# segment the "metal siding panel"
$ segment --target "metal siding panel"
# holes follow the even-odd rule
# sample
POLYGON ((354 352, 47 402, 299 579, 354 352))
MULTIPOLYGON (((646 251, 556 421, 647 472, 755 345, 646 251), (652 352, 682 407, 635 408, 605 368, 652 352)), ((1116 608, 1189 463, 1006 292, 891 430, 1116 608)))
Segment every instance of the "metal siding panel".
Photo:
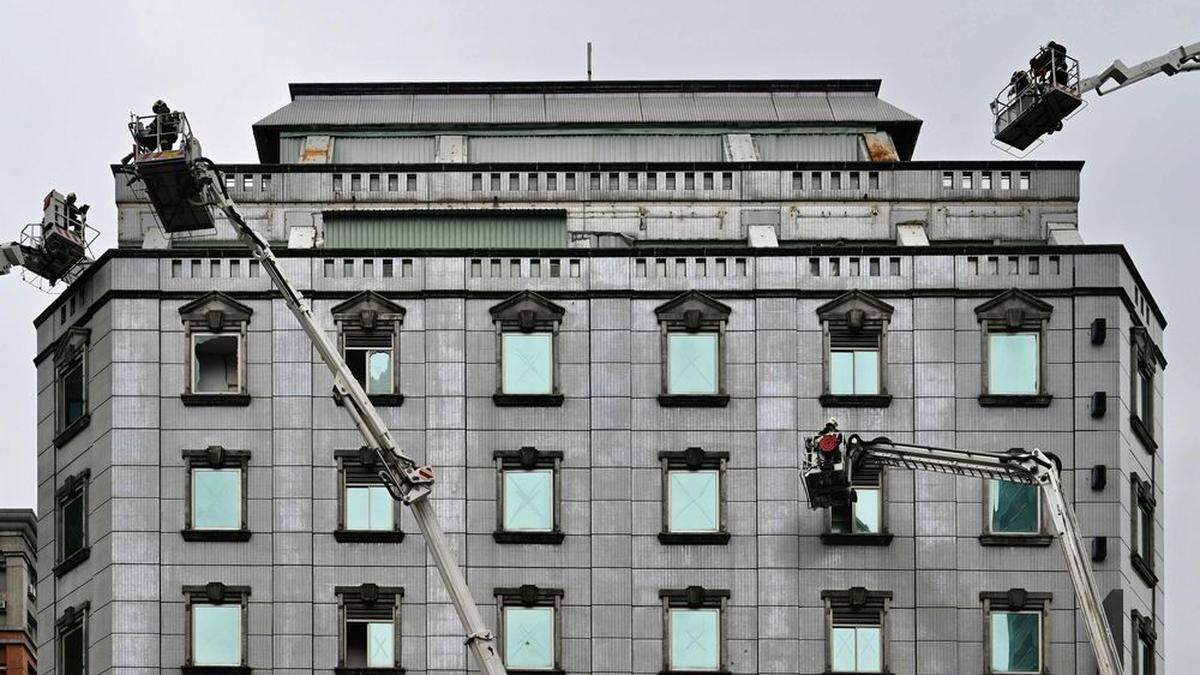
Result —
POLYGON ((512 248, 565 247, 567 243, 566 218, 563 214, 496 216, 490 214, 479 217, 468 214, 427 214, 399 217, 394 214, 353 213, 349 214, 327 213, 325 217, 325 233, 327 245, 332 248, 487 248, 512 248))
POLYGON ((289 164, 298 162, 301 150, 305 140, 303 137, 289 137, 280 139, 279 159, 281 163, 289 164))
POLYGON ((391 96, 369 96, 361 98, 357 123, 364 124, 408 123, 412 121, 413 106, 413 95, 393 95, 391 96))
POLYGON ((697 93, 694 98, 698 116, 701 120, 722 121, 747 121, 776 122, 778 118, 769 93, 721 94, 697 93))
POLYGON ((861 160, 859 137, 857 134, 783 134, 779 135, 754 135, 762 161, 856 161, 861 160))
POLYGON ((333 163, 428 163, 434 161, 434 146, 435 142, 433 137, 401 137, 395 138, 373 137, 337 137, 334 142, 333 163))
POLYGON ((648 122, 679 121, 697 121, 701 119, 692 93, 646 93, 640 95, 640 99, 644 120, 648 122))
POLYGON ((900 121, 914 121, 916 118, 871 94, 861 93, 832 93, 827 97, 836 121, 864 121, 877 122, 900 121))
POLYGON ((642 110, 637 93, 623 94, 547 94, 545 99, 547 122, 622 122, 627 121, 642 122, 642 110))
POLYGON ((493 137, 477 136, 471 138, 469 158, 472 163, 504 162, 635 162, 658 161, 722 161, 720 136, 647 136, 631 135, 627 136, 543 136, 520 137, 512 136, 493 137))
POLYGON ((538 94, 530 95, 498 94, 491 96, 491 123, 544 123, 546 119, 544 95, 538 94))
POLYGON ((773 93, 772 97, 779 121, 834 121, 834 116, 826 94, 822 93, 773 93))

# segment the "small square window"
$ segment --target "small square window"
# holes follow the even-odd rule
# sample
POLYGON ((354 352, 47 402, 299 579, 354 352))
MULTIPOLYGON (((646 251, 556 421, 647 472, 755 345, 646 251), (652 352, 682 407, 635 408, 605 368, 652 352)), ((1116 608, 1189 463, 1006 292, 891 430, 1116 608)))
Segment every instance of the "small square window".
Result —
POLYGON ((733 174, 729 172, 722 172, 722 190, 728 191, 733 189, 733 174))
POLYGON ((561 637, 557 631, 561 621, 559 614, 563 592, 559 589, 539 588, 535 586, 523 586, 518 588, 501 588, 495 590, 499 620, 499 641, 504 664, 511 671, 553 671, 561 669, 561 637))
POLYGON ((842 189, 842 173, 839 171, 830 172, 830 189, 834 190, 838 190, 842 189))
POLYGON ((501 189, 501 175, 498 173, 490 173, 490 190, 493 192, 499 192, 501 189))
POLYGON ((192 530, 236 530, 242 528, 242 470, 238 468, 196 468, 191 469, 191 500, 192 530))
POLYGON ((688 172, 684 174, 684 189, 690 191, 695 190, 696 186, 696 173, 688 172))
POLYGON ((369 191, 379 191, 381 188, 380 174, 369 174, 369 191))
POLYGON ((1003 171, 1000 175, 1000 190, 1011 190, 1011 172, 1003 171))
POLYGON ((703 190, 714 190, 714 176, 712 172, 704 172, 703 175, 703 190))
POLYGON ((566 190, 572 191, 576 189, 576 173, 565 173, 564 176, 564 186, 566 190))
POLYGON ((832 672, 837 673, 843 672, 854 673, 882 672, 882 629, 878 626, 856 626, 852 625, 842 626, 836 625, 831 628, 831 650, 832 672))
POLYGON ((725 544, 730 539, 725 527, 723 480, 727 453, 705 452, 699 448, 691 448, 683 452, 661 452, 659 456, 663 471, 664 524, 658 539, 665 544, 681 543, 688 544, 725 544))
POLYGON ((1023 171, 1019 173, 1019 190, 1029 190, 1031 181, 1031 173, 1027 171, 1023 171))
POLYGON ((658 174, 655 172, 650 172, 646 174, 646 190, 658 190, 658 174))
POLYGON ((882 471, 877 467, 865 466, 855 470, 853 476, 853 487, 855 500, 846 505, 833 507, 830 512, 830 532, 834 534, 849 535, 860 535, 881 534, 885 532, 883 524, 883 508, 884 500, 882 482, 882 471))
POLYGON ((393 501, 385 486, 381 485, 347 485, 345 489, 345 529, 359 531, 391 531, 395 524, 393 501))
POLYGON ((526 178, 527 184, 527 189, 531 191, 539 191, 539 174, 535 173, 529 173, 526 178))
POLYGON ((676 173, 672 172, 665 173, 666 187, 667 190, 675 190, 677 187, 677 177, 676 173))
POLYGON ((508 191, 520 191, 520 178, 519 174, 515 173, 510 173, 508 179, 508 191))
POLYGON ((815 190, 819 190, 823 189, 822 180, 823 174, 820 172, 811 172, 810 177, 810 189, 815 190))
POLYGON ((951 171, 946 171, 942 173, 942 187, 945 189, 953 189, 954 185, 954 173, 951 171))
POLYGON ((973 174, 970 172, 963 172, 961 178, 961 189, 974 189, 973 174))
POLYGON ((547 173, 546 176, 546 190, 550 191, 554 191, 558 190, 558 173, 547 173))
POLYGON ((639 189, 639 174, 636 172, 628 172, 626 178, 626 189, 634 190, 639 189))
POLYGON ((992 611, 990 617, 990 636, 991 672, 999 674, 1004 673, 1042 673, 1042 613, 1030 611, 992 611))
POLYGON ((834 349, 830 355, 830 395, 874 395, 879 393, 879 372, 880 366, 878 349, 834 349))
POLYGON ((531 447, 524 447, 517 451, 497 451, 493 454, 497 467, 497 520, 494 538, 499 543, 561 543, 563 536, 560 526, 560 480, 558 474, 562 453, 541 451, 531 447))
MULTIPOLYGON (((388 174, 387 179, 387 190, 390 192, 397 192, 399 189, 399 178, 398 174, 388 174)), ((474 174, 473 179, 479 176, 479 174, 474 174)))
POLYGON ((474 173, 471 177, 471 191, 482 191, 482 174, 478 173, 474 173))
POLYGON ((995 395, 1030 395, 1039 393, 1040 349, 1040 334, 1036 332, 1015 332, 1011 333, 989 333, 988 338, 988 393, 995 395))
POLYGON ((725 671, 728 667, 725 645, 724 614, 730 595, 729 591, 692 586, 685 589, 660 590, 659 595, 663 608, 664 672, 725 671))
POLYGON ((985 171, 981 173, 980 188, 983 189, 988 190, 992 189, 992 176, 991 172, 985 171))

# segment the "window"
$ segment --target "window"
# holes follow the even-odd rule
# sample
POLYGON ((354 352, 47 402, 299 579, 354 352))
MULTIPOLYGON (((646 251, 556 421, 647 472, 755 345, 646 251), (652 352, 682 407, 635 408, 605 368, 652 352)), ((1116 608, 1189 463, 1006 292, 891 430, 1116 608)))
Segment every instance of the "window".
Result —
POLYGON ((520 177, 518 173, 509 173, 508 188, 509 191, 520 191, 520 177))
POLYGON ((247 604, 250 588, 246 586, 230 586, 217 582, 211 582, 202 586, 184 586, 183 591, 186 601, 188 648, 185 665, 191 667, 219 666, 238 667, 247 665, 247 639, 246 632, 247 604))
POLYGON ((183 456, 188 468, 188 489, 187 493, 185 527, 181 534, 187 541, 244 541, 250 539, 246 515, 246 469, 251 453, 243 450, 228 450, 221 446, 215 445, 202 450, 183 450, 183 456))
POLYGON ((886 502, 882 467, 872 463, 864 463, 854 467, 851 482, 856 500, 844 506, 836 506, 829 510, 828 531, 821 536, 822 542, 828 545, 854 545, 885 546, 891 543, 893 535, 887 532, 884 506, 886 502))
POLYGON ((1156 359, 1154 346, 1145 327, 1138 326, 1131 329, 1131 365, 1130 426, 1133 433, 1148 451, 1153 452, 1158 448, 1154 436, 1154 414, 1156 359))
POLYGON ((1155 518, 1156 500, 1154 494, 1154 486, 1152 482, 1142 480, 1137 473, 1131 473, 1131 524, 1130 535, 1131 565, 1148 586, 1154 587, 1158 580, 1155 570, 1155 518))
POLYGON ((619 173, 615 172, 610 172, 608 175, 608 190, 620 190, 620 180, 619 173))
POLYGON ((1027 171, 1023 171, 1019 173, 1019 190, 1030 190, 1031 173, 1027 171))
POLYGON ((333 174, 332 179, 332 188, 334 192, 342 192, 344 189, 344 179, 342 174, 333 174))
POLYGON ((55 378, 56 398, 55 433, 54 446, 61 447, 88 425, 90 419, 87 387, 88 355, 91 330, 83 328, 70 328, 60 339, 53 358, 55 378))
POLYGON ((646 190, 658 190, 658 182, 657 177, 659 175, 655 172, 650 172, 646 174, 646 190))
POLYGON ((810 189, 817 190, 822 190, 822 172, 811 172, 810 179, 810 189))
POLYGON ((803 189, 803 173, 798 171, 794 171, 791 176, 792 190, 798 191, 803 189))
POLYGON ((1000 175, 1000 190, 1007 190, 1011 189, 1011 172, 1004 171, 1000 175))
POLYGON ((351 174, 351 190, 356 192, 362 190, 362 178, 361 174, 351 174))
POLYGON ((90 478, 90 470, 86 469, 78 473, 67 477, 55 493, 56 535, 56 556, 54 570, 55 576, 61 576, 87 559, 90 555, 88 517, 88 486, 90 478))
POLYGON ((684 589, 666 589, 658 591, 663 610, 663 672, 727 671, 728 659, 726 644, 725 613, 730 595, 728 590, 707 589, 699 586, 691 586, 684 589))
POLYGON ((493 453, 497 474, 497 514, 494 538, 498 543, 561 543, 564 537, 560 523, 561 483, 560 468, 563 453, 555 451, 543 451, 527 446, 515 451, 497 451, 493 453))
POLYGON ((988 190, 992 189, 992 176, 991 172, 986 171, 981 174, 980 187, 982 189, 988 190))
POLYGON ((558 188, 558 173, 548 173, 546 176, 546 190, 551 191, 556 191, 558 188))
POLYGON ((1029 406, 1044 407, 1050 404, 1051 397, 1046 391, 1043 374, 1044 352, 1043 344, 1044 328, 1053 309, 1051 305, 1019 289, 1012 289, 981 305, 975 310, 982 327, 983 390, 979 399, 982 406, 1029 406))
POLYGON ((565 173, 564 176, 564 186, 566 190, 576 190, 576 173, 565 173))
POLYGON ((712 172, 703 172, 703 181, 702 185, 704 190, 714 190, 714 176, 712 172))
POLYGON ((844 294, 817 309, 818 316, 821 321, 826 354, 824 385, 821 401, 824 406, 878 407, 890 405, 891 399, 886 386, 886 338, 893 307, 865 293, 855 290, 844 294))
POLYGON ((404 534, 400 527, 400 504, 393 498, 380 478, 377 455, 370 449, 361 448, 356 450, 337 450, 334 454, 338 464, 338 520, 334 538, 340 542, 398 542, 403 540, 404 534))
POLYGON ((87 621, 90 610, 90 603, 85 602, 77 606, 67 607, 56 622, 57 662, 56 672, 66 675, 85 675, 88 671, 88 640, 87 621))
POLYGON ((961 189, 973 189, 973 174, 970 172, 963 172, 961 179, 961 189))
POLYGON ((524 291, 491 308, 496 335, 497 367, 497 385, 493 399, 497 406, 538 405, 561 406, 563 397, 559 390, 557 355, 557 336, 565 309, 530 291, 524 291))
POLYGON ((379 191, 381 188, 381 182, 379 174, 370 174, 368 179, 369 191, 379 191))
POLYGON ((363 291, 333 308, 332 313, 338 328, 339 343, 347 364, 355 378, 376 405, 401 405, 405 398, 398 393, 399 369, 396 365, 400 330, 406 309, 371 291, 363 291))
POLYGON ((179 311, 185 327, 185 336, 189 346, 187 358, 187 380, 182 398, 184 405, 250 405, 250 396, 246 393, 244 345, 252 309, 219 292, 212 292, 181 307, 179 311))
MULTIPOLYGON (((399 189, 399 178, 398 174, 388 174, 387 179, 387 190, 390 192, 397 192, 399 189)), ((474 174, 473 179, 473 183, 475 178, 479 176, 479 174, 474 174)), ((472 188, 474 189, 474 183, 472 188)))
POLYGON ((500 191, 501 187, 501 175, 498 173, 491 173, 489 179, 490 190, 494 192, 500 191))
POLYGON ((842 591, 822 591, 821 596, 825 604, 827 651, 827 673, 857 673, 888 672, 887 617, 893 594, 889 591, 870 591, 862 587, 855 587, 842 591))
POLYGON ((1132 662, 1131 675, 1155 675, 1155 647, 1157 639, 1157 635, 1152 617, 1142 615, 1135 609, 1131 613, 1133 624, 1133 634, 1135 638, 1135 644, 1132 650, 1133 658, 1132 662))
POLYGON ((1052 536, 1045 534, 1042 516, 1040 486, 990 479, 984 482, 984 499, 985 505, 984 534, 980 536, 980 544, 987 546, 1021 545, 1026 546, 1049 546, 1053 540, 1052 536))
POLYGON ((696 186, 696 174, 691 172, 687 172, 683 174, 684 176, 684 189, 690 191, 695 190, 696 186))
POLYGON ((527 184, 527 189, 531 191, 539 191, 539 175, 536 173, 529 173, 526 180, 527 184))
POLYGON ((639 174, 635 172, 628 172, 626 178, 626 185, 627 189, 638 189, 639 185, 639 174))
POLYGON ((942 173, 942 187, 945 189, 952 189, 954 186, 954 173, 951 171, 946 171, 942 173))
POLYGON ((482 174, 478 173, 474 173, 471 177, 471 191, 482 191, 482 174))
POLYGON ((1045 626, 1051 597, 1049 593, 1036 593, 1017 588, 1002 593, 984 592, 980 594, 984 607, 985 672, 993 674, 1043 674, 1048 642, 1045 626))
POLYGON ((676 173, 672 172, 667 172, 665 175, 665 184, 667 190, 675 190, 677 187, 677 180, 676 173))
POLYGON ((861 183, 860 172, 854 171, 849 172, 849 183, 848 187, 853 190, 857 190, 861 188, 861 183))
POLYGON ((339 623, 338 669, 360 669, 385 672, 400 672, 400 612, 404 589, 400 587, 381 586, 371 583, 365 583, 358 586, 339 586, 334 588, 338 601, 339 623))
POLYGON ((254 180, 253 174, 244 174, 242 177, 242 189, 248 191, 253 190, 254 180))
POLYGON ((406 174, 406 191, 413 192, 417 190, 417 174, 406 174))
POLYGON ((665 406, 725 406, 729 398, 724 389, 724 332, 730 311, 729 307, 697 291, 689 291, 678 296, 655 310, 660 324, 662 369, 662 391, 658 401, 665 406))
POLYGON ((525 585, 517 588, 498 588, 494 591, 498 613, 499 639, 501 654, 506 667, 510 671, 557 671, 562 669, 561 628, 560 614, 563 590, 525 585))
POLYGON ((834 171, 830 173, 830 189, 837 190, 842 189, 842 173, 839 171, 834 171))
POLYGON ((733 174, 729 172, 722 172, 722 189, 727 191, 733 189, 733 174))
POLYGON ((868 173, 868 188, 872 190, 876 190, 880 188, 880 173, 876 171, 872 171, 868 173))
POLYGON ((662 475, 662 530, 657 537, 662 544, 727 544, 731 538, 726 526, 725 472, 729 454, 725 452, 707 452, 697 446, 681 451, 665 451, 658 454, 662 475))

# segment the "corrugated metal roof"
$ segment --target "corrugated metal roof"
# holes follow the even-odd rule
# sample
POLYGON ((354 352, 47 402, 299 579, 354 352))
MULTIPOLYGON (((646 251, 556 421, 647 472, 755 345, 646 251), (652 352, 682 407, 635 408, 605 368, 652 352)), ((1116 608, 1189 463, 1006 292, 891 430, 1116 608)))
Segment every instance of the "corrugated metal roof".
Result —
POLYGON ((386 212, 354 211, 350 212, 326 212, 324 216, 326 246, 332 248, 560 248, 568 245, 566 212, 529 213, 478 212, 386 212))

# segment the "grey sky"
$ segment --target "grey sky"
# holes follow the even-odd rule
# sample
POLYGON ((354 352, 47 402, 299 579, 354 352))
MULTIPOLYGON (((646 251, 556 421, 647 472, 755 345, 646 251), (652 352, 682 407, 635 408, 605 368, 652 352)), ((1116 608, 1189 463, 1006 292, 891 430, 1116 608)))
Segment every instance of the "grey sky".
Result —
MULTIPOLYGON (((107 166, 127 151, 126 114, 159 98, 188 111, 209 156, 223 162, 256 161, 249 125, 286 102, 288 81, 580 79, 585 75, 585 41, 595 42, 595 78, 881 77, 883 98, 925 120, 915 159, 1006 158, 990 146, 988 101, 1038 44, 1052 38, 1065 43, 1090 74, 1117 57, 1131 63, 1200 39, 1200 6, 1193 0, 1153 3, 888 3, 865 7, 858 3, 643 2, 473 4, 440 0, 423 5, 392 3, 263 3, 208 1, 197 14, 177 14, 177 3, 81 3, 78 7, 0 0, 0 153, 0 239, 15 239, 22 225, 40 219, 40 198, 50 187, 74 191, 94 206, 89 220, 103 231, 100 249, 114 243, 113 179, 107 166)), ((1097 100, 1033 156, 1037 159, 1084 159, 1080 225, 1085 242, 1125 244, 1170 321, 1166 349, 1166 541, 1169 608, 1200 605, 1200 585, 1191 583, 1190 570, 1200 569, 1200 528, 1188 525, 1188 506, 1200 469, 1189 440, 1197 428, 1191 407, 1200 397, 1188 383, 1200 376, 1200 354, 1185 348, 1200 327, 1194 304, 1199 234, 1195 229, 1196 150, 1200 147, 1200 74, 1154 80, 1097 100)), ((0 278, 0 363, 6 387, 0 388, 0 506, 33 506, 36 500, 34 338, 31 320, 50 299, 13 276, 0 278)), ((1168 656, 1174 672, 1188 671, 1181 642, 1194 632, 1187 615, 1169 612, 1168 656)))

